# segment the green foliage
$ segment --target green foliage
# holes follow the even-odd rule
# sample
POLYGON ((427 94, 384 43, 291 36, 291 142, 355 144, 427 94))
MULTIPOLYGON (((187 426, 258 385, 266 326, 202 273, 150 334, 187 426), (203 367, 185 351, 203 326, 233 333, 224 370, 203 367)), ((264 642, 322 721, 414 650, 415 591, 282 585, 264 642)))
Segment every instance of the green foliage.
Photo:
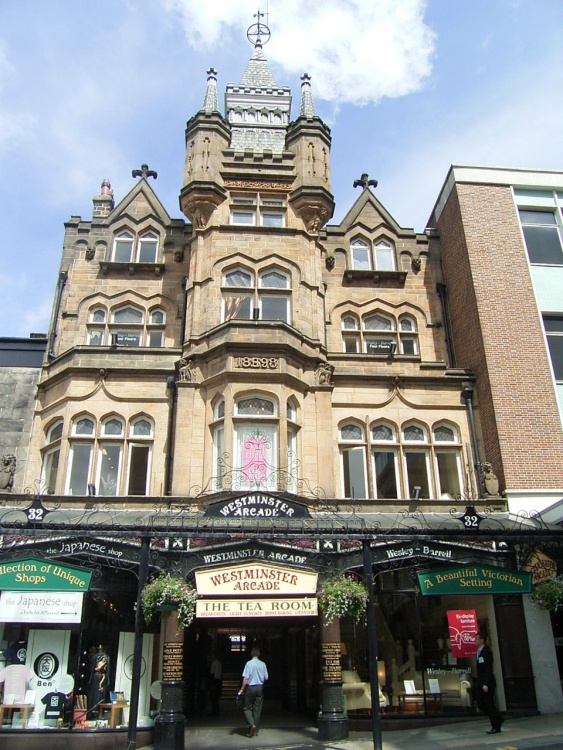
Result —
POLYGON ((366 611, 368 599, 368 592, 366 586, 350 576, 344 575, 325 582, 318 592, 318 604, 325 617, 326 624, 330 624, 334 619, 352 615, 357 623, 361 620, 366 611))
POLYGON ((141 593, 143 614, 148 625, 159 612, 163 617, 168 616, 169 612, 174 609, 178 611, 178 626, 184 628, 188 627, 194 619, 196 606, 197 594, 193 586, 182 579, 168 574, 161 574, 145 585, 141 593))
POLYGON ((563 576, 558 576, 542 582, 534 587, 530 596, 533 603, 542 609, 547 611, 556 612, 563 608, 563 576))

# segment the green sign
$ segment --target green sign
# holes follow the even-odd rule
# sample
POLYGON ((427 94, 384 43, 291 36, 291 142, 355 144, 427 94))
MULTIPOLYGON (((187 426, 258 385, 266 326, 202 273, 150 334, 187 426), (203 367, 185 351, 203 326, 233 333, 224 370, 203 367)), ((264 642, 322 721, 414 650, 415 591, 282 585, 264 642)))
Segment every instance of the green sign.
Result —
POLYGON ((89 587, 92 573, 83 569, 60 564, 46 559, 31 559, 0 562, 0 590, 15 591, 28 591, 32 590, 65 592, 70 591, 87 591, 89 587))
POLYGON ((531 593, 531 573, 479 565, 435 570, 427 573, 417 573, 422 595, 483 594, 518 594, 531 593))

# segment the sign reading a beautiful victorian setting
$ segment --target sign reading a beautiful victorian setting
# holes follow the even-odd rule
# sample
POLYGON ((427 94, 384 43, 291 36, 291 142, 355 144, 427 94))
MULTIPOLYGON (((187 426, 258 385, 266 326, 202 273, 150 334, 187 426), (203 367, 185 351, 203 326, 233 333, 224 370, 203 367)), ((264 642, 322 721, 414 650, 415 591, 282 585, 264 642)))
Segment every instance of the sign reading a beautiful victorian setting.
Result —
POLYGON ((476 565, 462 567, 443 569, 417 574, 422 595, 477 594, 518 594, 531 593, 531 574, 526 572, 476 565))

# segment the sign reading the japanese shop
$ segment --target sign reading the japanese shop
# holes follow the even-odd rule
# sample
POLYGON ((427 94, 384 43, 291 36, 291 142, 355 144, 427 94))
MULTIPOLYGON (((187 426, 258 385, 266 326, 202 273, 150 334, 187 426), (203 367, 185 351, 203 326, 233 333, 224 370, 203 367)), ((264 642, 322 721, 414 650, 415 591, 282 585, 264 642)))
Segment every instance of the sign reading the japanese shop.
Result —
POLYGON ((224 500, 212 503, 207 507, 205 517, 262 519, 273 518, 285 518, 289 519, 300 518, 309 518, 310 516, 307 506, 290 500, 282 496, 259 492, 243 495, 234 495, 224 500))
POLYGON ((274 599, 264 599, 258 600, 248 599, 198 600, 196 604, 196 618, 218 618, 249 617, 314 616, 318 614, 317 598, 308 597, 300 598, 274 599))
POLYGON ((34 591, 2 591, 0 595, 0 621, 7 622, 36 623, 77 623, 81 622, 83 594, 75 592, 45 592, 38 589, 34 591))
POLYGON ((518 594, 531 593, 531 573, 510 570, 502 568, 473 565, 462 567, 436 570, 426 573, 417 573, 422 595, 485 594, 518 594))
POLYGON ((257 595, 288 594, 294 595, 315 594, 317 589, 317 573, 294 569, 257 562, 247 564, 221 568, 198 570, 195 574, 196 587, 198 595, 209 595, 222 596, 248 594, 257 595))
POLYGON ((92 573, 84 569, 59 564, 43 559, 26 559, 16 561, 4 562, 0 564, 0 590, 23 591, 29 590, 52 591, 88 591, 92 573))
POLYGON ((449 630, 449 635, 451 646, 451 653, 454 658, 458 658, 474 656, 477 650, 475 640, 478 630, 477 614, 475 610, 453 610, 447 611, 447 615, 449 630))
POLYGON ((341 646, 340 642, 325 642, 321 644, 321 654, 322 680, 329 682, 342 682, 341 659, 341 646))

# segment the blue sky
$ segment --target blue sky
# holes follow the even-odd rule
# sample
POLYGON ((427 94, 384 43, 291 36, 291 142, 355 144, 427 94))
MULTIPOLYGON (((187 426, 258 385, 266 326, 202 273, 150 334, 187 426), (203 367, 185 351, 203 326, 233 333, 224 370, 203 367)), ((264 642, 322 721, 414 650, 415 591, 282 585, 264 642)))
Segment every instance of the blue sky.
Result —
MULTIPOLYGON (((184 123, 202 106, 208 66, 218 69, 220 100, 227 83, 238 83, 253 49, 245 38, 259 0, 95 0, 0 0, 0 225, 3 235, 1 267, 0 336, 27 336, 32 332, 47 332, 59 266, 65 222, 72 214, 91 219, 92 201, 105 177, 110 179, 117 202, 134 186, 130 171, 145 162, 159 173, 153 186, 172 217, 181 217, 178 205, 184 158, 184 123)), ((261 10, 268 10, 272 38, 264 50, 279 85, 291 85, 296 116, 302 71, 310 73, 317 112, 332 129, 332 184, 337 206, 333 222, 341 220, 358 194, 351 185, 364 171, 380 182, 376 194, 401 225, 422 231, 451 164, 481 164, 563 170, 563 99, 561 95, 563 0, 268 0, 261 0, 261 10)))

